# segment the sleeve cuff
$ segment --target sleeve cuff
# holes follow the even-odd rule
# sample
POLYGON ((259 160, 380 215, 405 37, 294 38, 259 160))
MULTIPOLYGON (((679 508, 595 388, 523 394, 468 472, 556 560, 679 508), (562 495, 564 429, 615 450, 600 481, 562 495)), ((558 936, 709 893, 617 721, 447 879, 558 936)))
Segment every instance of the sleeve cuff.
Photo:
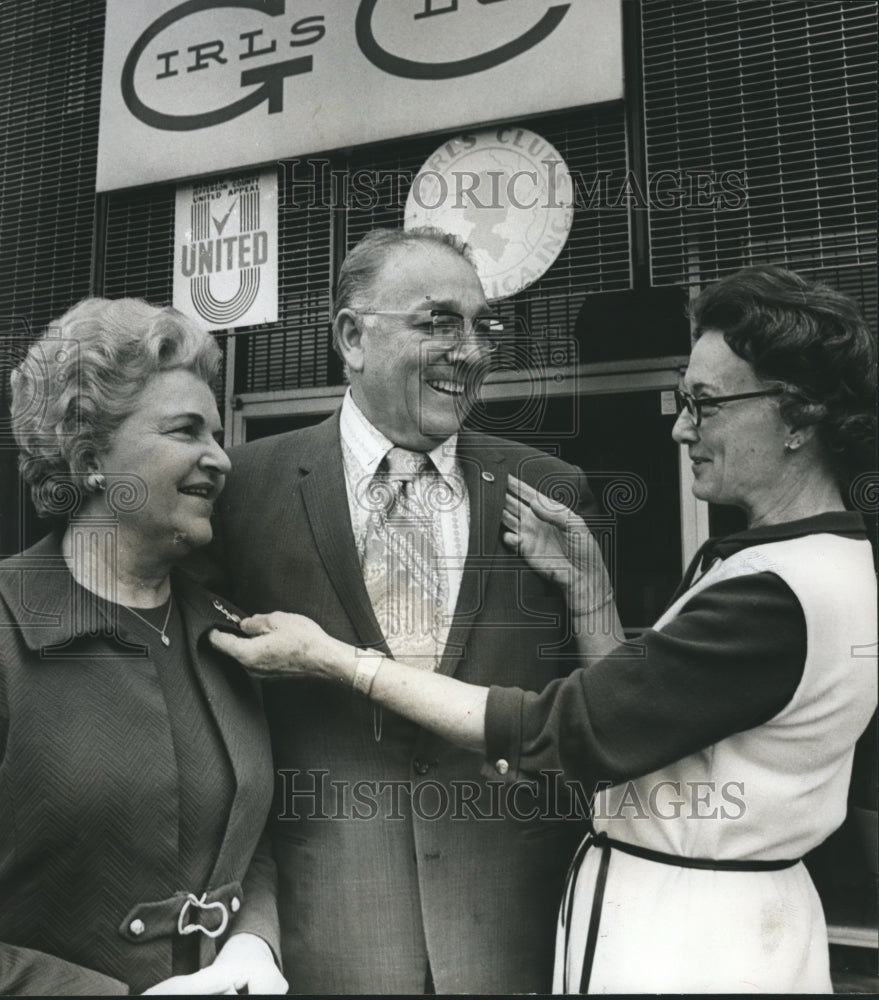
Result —
POLYGON ((517 688, 491 686, 488 693, 485 721, 486 759, 485 772, 492 777, 513 780, 518 779, 521 750, 523 691, 517 688))
POLYGON ((237 934, 249 934, 260 938, 264 940, 272 954, 278 969, 282 968, 279 930, 275 924, 270 920, 261 919, 257 917, 252 917, 235 923, 226 936, 225 940, 237 934))

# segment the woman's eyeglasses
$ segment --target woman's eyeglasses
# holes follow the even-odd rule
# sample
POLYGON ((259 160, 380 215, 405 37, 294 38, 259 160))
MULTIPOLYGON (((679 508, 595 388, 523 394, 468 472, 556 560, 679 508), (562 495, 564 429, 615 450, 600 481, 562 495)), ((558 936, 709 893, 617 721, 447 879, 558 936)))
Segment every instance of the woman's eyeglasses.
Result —
POLYGON ((676 407, 678 416, 685 408, 697 428, 701 424, 703 406, 712 406, 735 401, 780 395, 784 390, 778 388, 767 390, 713 397, 695 397, 686 391, 676 388, 674 392, 676 407))
POLYGON ((493 352, 499 347, 504 331, 503 319, 495 315, 478 315, 467 321, 464 316, 453 311, 440 310, 402 311, 380 310, 356 310, 358 315, 401 316, 407 317, 410 326, 429 337, 442 340, 457 340, 476 343, 480 348, 493 352))

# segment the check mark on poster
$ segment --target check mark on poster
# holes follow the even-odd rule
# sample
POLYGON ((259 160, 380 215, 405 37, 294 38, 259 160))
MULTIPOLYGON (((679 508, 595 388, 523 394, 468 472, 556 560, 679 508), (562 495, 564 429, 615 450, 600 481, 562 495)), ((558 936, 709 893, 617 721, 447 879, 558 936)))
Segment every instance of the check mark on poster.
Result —
POLYGON ((216 226, 218 235, 222 235, 224 229, 227 222, 239 199, 237 197, 223 218, 219 220, 212 216, 212 220, 216 226))

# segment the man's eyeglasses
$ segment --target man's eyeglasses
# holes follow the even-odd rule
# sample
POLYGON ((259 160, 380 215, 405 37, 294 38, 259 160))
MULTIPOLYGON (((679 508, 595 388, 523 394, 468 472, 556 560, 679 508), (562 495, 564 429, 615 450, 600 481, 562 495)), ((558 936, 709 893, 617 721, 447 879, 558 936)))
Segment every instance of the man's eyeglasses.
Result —
POLYGON ((676 407, 678 416, 685 408, 697 428, 700 424, 702 417, 702 408, 706 406, 712 406, 735 401, 780 395, 784 390, 779 388, 724 396, 708 397, 695 397, 686 391, 676 388, 674 392, 676 407))
POLYGON ((463 315, 453 311, 441 310, 402 311, 380 310, 355 310, 360 315, 395 316, 406 316, 410 326, 428 337, 443 340, 455 340, 475 342, 482 350, 495 351, 499 346, 504 333, 504 324, 502 319, 495 315, 480 315, 474 317, 468 322, 463 315))

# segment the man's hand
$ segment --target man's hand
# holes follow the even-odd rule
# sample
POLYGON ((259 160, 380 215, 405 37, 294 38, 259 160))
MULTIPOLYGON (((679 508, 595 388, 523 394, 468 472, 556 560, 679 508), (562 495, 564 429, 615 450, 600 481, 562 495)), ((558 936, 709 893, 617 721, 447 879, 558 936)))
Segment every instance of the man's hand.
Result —
POLYGON ((212 645, 222 652, 238 660, 248 672, 263 678, 283 678, 301 676, 311 676, 342 679, 348 665, 350 647, 333 639, 318 625, 307 617, 281 612, 258 614, 243 620, 240 626, 247 639, 214 629, 209 635, 212 645))
POLYGON ((276 965, 271 949, 261 937, 248 933, 231 935, 212 964, 193 974, 171 977, 146 990, 144 995, 236 994, 245 990, 251 995, 260 994, 286 994, 289 985, 276 965))

